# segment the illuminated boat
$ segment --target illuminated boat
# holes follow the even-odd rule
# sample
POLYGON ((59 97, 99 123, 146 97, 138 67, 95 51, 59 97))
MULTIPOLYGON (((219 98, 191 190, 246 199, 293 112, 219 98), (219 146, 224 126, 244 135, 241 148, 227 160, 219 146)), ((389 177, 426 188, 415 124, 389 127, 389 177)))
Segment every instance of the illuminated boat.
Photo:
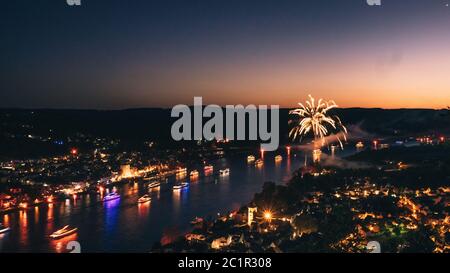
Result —
POLYGON ((212 165, 208 165, 204 167, 204 171, 207 172, 212 172, 213 170, 213 166, 212 165))
POLYGON ((158 187, 160 187, 160 182, 153 182, 149 184, 148 187, 150 189, 158 187))
POLYGON ((199 176, 199 172, 196 170, 194 170, 190 172, 190 177, 198 177, 199 176))
POLYGON ((154 180, 157 178, 154 176, 150 176, 152 177, 144 177, 143 180, 145 181, 149 181, 154 180))
POLYGON ((276 157, 275 155, 275 161, 278 162, 283 160, 281 159, 283 159, 281 155, 277 155, 276 157))
POLYGON ((48 204, 49 202, 49 204, 53 203, 54 199, 53 201, 53 196, 51 195, 49 196, 48 196, 46 200, 48 204))
POLYGON ((230 169, 228 168, 224 169, 219 171, 220 176, 224 176, 229 175, 230 171, 230 169))
POLYGON ((57 239, 68 236, 75 233, 79 229, 75 228, 70 228, 67 224, 66 226, 61 229, 60 229, 56 231, 50 235, 50 238, 55 239, 57 239))
POLYGON ((6 232, 10 231, 10 228, 8 227, 6 227, 1 224, 0 225, 0 234, 6 233, 6 232))
POLYGON ((114 200, 120 198, 120 195, 114 192, 110 193, 103 198, 103 201, 107 202, 108 201, 114 200))
POLYGON ((204 220, 202 219, 204 218, 196 217, 191 221, 190 222, 191 225, 195 225, 203 223, 204 220))
POLYGON ((28 207, 28 203, 24 202, 23 202, 19 204, 19 208, 21 209, 25 209, 25 211, 28 207))
POLYGON ((258 166, 260 166, 264 164, 263 160, 261 159, 259 159, 255 161, 255 165, 258 166))
POLYGON ((151 201, 151 197, 147 194, 146 194, 138 199, 138 203, 146 203, 151 201))
POLYGON ((362 141, 360 141, 356 144, 356 148, 359 149, 365 148, 364 147, 364 145, 362 141))
POLYGON ((186 182, 184 182, 173 186, 173 190, 179 190, 187 187, 190 185, 186 182))
POLYGON ((249 155, 247 158, 247 163, 251 163, 255 161, 255 157, 253 155, 249 155))
POLYGON ((176 174, 178 175, 185 174, 187 173, 187 168, 179 168, 176 170, 176 174))

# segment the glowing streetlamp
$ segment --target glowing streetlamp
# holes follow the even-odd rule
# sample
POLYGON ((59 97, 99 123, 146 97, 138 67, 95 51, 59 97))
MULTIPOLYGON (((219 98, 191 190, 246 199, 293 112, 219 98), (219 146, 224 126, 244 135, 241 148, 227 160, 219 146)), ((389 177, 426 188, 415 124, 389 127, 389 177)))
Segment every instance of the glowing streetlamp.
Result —
POLYGON ((269 222, 273 219, 273 213, 271 211, 267 210, 265 210, 263 215, 264 219, 269 222))

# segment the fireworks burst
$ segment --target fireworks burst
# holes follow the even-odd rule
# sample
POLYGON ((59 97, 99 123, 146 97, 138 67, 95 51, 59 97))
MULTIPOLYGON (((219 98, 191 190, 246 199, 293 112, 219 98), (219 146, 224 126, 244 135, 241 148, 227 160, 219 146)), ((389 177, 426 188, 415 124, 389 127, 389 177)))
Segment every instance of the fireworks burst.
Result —
POLYGON ((289 114, 297 115, 300 117, 297 124, 290 130, 289 136, 294 140, 300 137, 300 139, 310 134, 313 134, 315 142, 316 143, 320 141, 323 147, 328 141, 329 137, 333 138, 339 142, 342 149, 343 147, 342 140, 346 140, 347 130, 345 126, 342 123, 339 117, 335 115, 329 115, 328 112, 332 109, 339 107, 334 101, 324 101, 323 99, 319 99, 316 105, 315 99, 309 94, 309 101, 306 101, 306 106, 301 103, 298 103, 300 108, 290 111, 289 114))

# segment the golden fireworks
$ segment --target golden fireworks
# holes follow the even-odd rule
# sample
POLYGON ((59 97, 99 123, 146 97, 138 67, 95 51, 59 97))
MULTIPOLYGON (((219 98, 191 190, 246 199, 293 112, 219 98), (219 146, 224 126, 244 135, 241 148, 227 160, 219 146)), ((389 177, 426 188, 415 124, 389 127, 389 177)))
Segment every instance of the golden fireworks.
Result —
POLYGON ((319 99, 316 105, 315 99, 309 94, 309 101, 306 101, 306 106, 301 103, 298 103, 300 107, 289 112, 291 114, 299 116, 298 124, 291 129, 289 135, 294 141, 298 137, 302 138, 309 134, 313 134, 315 142, 320 141, 322 145, 328 142, 328 136, 329 136, 337 140, 343 149, 343 140, 346 140, 347 130, 345 126, 342 123, 339 117, 335 115, 329 115, 328 112, 333 109, 339 106, 333 101, 324 101, 323 99, 319 99))

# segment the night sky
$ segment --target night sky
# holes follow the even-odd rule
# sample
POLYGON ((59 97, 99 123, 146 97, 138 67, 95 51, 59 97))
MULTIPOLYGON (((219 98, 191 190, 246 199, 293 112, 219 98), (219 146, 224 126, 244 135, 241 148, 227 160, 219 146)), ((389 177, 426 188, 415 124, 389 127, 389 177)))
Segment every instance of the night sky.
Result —
POLYGON ((306 100, 308 94, 334 100, 342 107, 425 108, 442 108, 450 104, 450 0, 382 0, 382 7, 368 6, 364 0, 317 0, 303 1, 227 0, 183 1, 121 0, 81 0, 82 5, 78 7, 68 6, 65 0, 12 0, 0 2, 0 107, 118 109, 140 107, 170 107, 178 103, 192 104, 194 96, 204 96, 204 103, 231 104, 279 104, 283 107, 294 107, 297 102, 306 100))

